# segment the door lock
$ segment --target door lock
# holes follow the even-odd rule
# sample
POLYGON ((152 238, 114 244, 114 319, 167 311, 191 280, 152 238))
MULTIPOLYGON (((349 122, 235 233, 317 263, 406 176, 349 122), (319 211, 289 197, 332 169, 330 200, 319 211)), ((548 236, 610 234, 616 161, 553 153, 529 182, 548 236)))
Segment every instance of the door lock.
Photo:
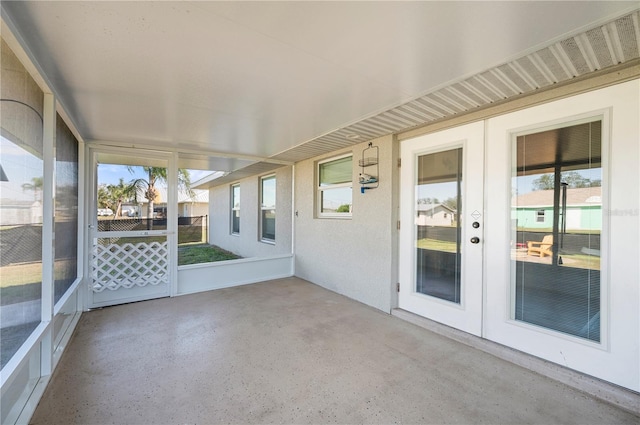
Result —
POLYGON ((470 239, 470 242, 474 244, 478 244, 480 240, 478 237, 475 236, 470 239))
POLYGON ((480 223, 476 221, 475 220, 472 224, 472 227, 477 229, 478 228, 480 227, 480 223))

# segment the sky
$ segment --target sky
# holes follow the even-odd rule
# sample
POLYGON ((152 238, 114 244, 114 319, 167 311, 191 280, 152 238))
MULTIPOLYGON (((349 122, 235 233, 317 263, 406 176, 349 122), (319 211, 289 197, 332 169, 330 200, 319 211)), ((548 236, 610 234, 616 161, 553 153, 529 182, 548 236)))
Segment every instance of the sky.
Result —
POLYGON ((8 180, 2 182, 0 188, 0 193, 3 200, 28 201, 40 200, 42 195, 36 191, 23 189, 23 184, 32 184, 34 178, 41 178, 43 175, 43 163, 42 159, 4 138, 0 136, 0 164, 8 180))
MULTIPOLYGON (((123 178, 125 183, 128 183, 133 180, 138 178, 147 179, 148 177, 144 172, 142 166, 133 167, 133 173, 128 170, 126 165, 110 164, 101 163, 98 167, 98 185, 105 184, 118 184, 120 178, 123 178)), ((192 183, 214 172, 215 171, 203 170, 188 170, 190 177, 192 183)))

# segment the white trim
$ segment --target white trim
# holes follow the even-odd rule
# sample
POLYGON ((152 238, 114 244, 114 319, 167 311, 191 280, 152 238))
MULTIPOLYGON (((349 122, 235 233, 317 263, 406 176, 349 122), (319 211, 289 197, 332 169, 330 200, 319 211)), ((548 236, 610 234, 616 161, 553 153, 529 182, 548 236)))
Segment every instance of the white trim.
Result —
POLYGON ((484 305, 482 291, 484 280, 481 270, 483 264, 484 242, 484 221, 486 217, 483 196, 483 180, 476 177, 485 170, 482 160, 485 136, 484 121, 476 122, 402 141, 400 154, 402 161, 400 172, 400 219, 402 223, 399 234, 399 248, 398 277, 401 287, 398 297, 398 307, 422 315, 479 336, 482 332, 484 305), (462 202, 460 238, 461 250, 460 302, 456 303, 420 293, 416 291, 416 267, 417 263, 415 213, 416 198, 415 187, 418 175, 418 161, 419 156, 462 148, 462 202), (480 238, 480 244, 473 244, 469 241, 473 235, 480 238), (471 221, 477 221, 482 225, 477 229, 471 228, 471 221), (481 215, 476 219, 470 216, 476 209, 481 215), (476 182, 476 188, 472 187, 472 182, 476 182), (473 174, 475 181, 469 175, 473 174))
POLYGON ((291 223, 291 242, 291 252, 294 257, 292 261, 291 270, 291 274, 295 276, 295 232, 296 224, 297 212, 295 204, 295 183, 296 179, 295 178, 296 168, 295 164, 291 166, 291 223))
POLYGON ((54 317, 59 314, 62 308, 76 290, 82 281, 82 277, 77 277, 72 284, 57 302, 54 307, 54 317))
MULTIPOLYGON (((606 108, 564 117, 543 122, 538 125, 534 124, 514 129, 509 132, 509 143, 508 147, 511 159, 511 173, 506 181, 510 181, 513 177, 513 164, 517 161, 516 143, 517 137, 599 121, 602 123, 601 157, 602 179, 601 196, 602 204, 601 254, 600 281, 600 341, 594 341, 524 321, 515 319, 515 301, 516 295, 513 271, 511 266, 509 272, 509 305, 507 309, 509 315, 505 317, 505 322, 525 329, 598 349, 609 350, 609 329, 608 325, 609 311, 609 277, 605 271, 609 269, 608 260, 609 218, 603 215, 609 205, 608 189, 609 183, 609 159, 611 124, 611 108, 606 108)), ((508 227, 507 234, 511 235, 514 231, 509 220, 505 223, 508 227)), ((506 205, 512 205, 513 196, 510 189, 506 205)), ((546 213, 543 222, 547 222, 546 213)), ((536 210, 536 221, 537 213, 541 210, 536 210)))
POLYGON ((77 206, 78 210, 77 221, 77 233, 78 237, 77 244, 77 277, 81 280, 77 284, 82 288, 78 292, 78 303, 77 310, 84 311, 86 303, 84 287, 86 287, 80 283, 84 282, 86 261, 85 255, 87 243, 88 243, 86 230, 88 229, 87 225, 86 208, 86 174, 86 153, 85 144, 79 140, 78 143, 78 195, 77 206))
POLYGON ((353 215, 351 210, 347 213, 334 213, 322 212, 322 191, 344 188, 350 188, 352 191, 352 195, 350 207, 353 208, 353 160, 354 156, 352 151, 348 153, 342 154, 324 159, 316 162, 314 171, 316 208, 315 209, 316 218, 321 219, 351 219, 353 215), (352 169, 351 176, 351 181, 347 182, 329 185, 324 187, 320 186, 320 169, 321 165, 348 157, 351 157, 351 165, 352 169))
MULTIPOLYGON (((53 94, 45 93, 43 105, 43 192, 42 265, 41 300, 41 322, 52 322, 54 306, 54 294, 55 236, 55 188, 56 180, 55 165, 56 103, 53 94)), ((41 375, 50 375, 52 371, 53 340, 50 331, 42 336, 41 357, 41 375)))
POLYGON ((12 383, 16 376, 16 371, 22 368, 27 360, 29 352, 34 348, 36 344, 39 344, 44 336, 48 331, 51 322, 41 322, 34 330, 12 357, 0 371, 0 387, 4 388, 12 383))
POLYGON ((167 208, 166 212, 167 216, 167 234, 168 252, 169 296, 177 295, 178 287, 177 277, 178 275, 178 195, 178 179, 179 175, 178 168, 178 164, 179 156, 177 152, 173 152, 168 162, 167 177, 167 208))
POLYGON ((240 200, 242 191, 240 182, 229 184, 230 190, 230 211, 229 209, 230 226, 229 231, 231 236, 240 236, 241 230, 240 215, 238 218, 238 231, 234 231, 234 211, 241 211, 241 204, 240 200), (238 188, 238 208, 235 207, 235 188, 238 188))
POLYGON ((243 285, 293 276, 293 265, 294 258, 293 254, 287 254, 278 256, 246 258, 216 262, 187 265, 178 267, 178 279, 180 288, 177 295, 183 295, 206 291, 243 285))
MULTIPOLYGON (((259 218, 258 216, 259 223, 258 227, 259 235, 259 242, 275 245, 276 241, 275 236, 275 227, 274 230, 274 237, 275 238, 271 239, 264 237, 263 218, 262 214, 265 211, 273 210, 275 216, 277 213, 277 181, 276 174, 272 173, 264 176, 259 176, 259 218), (275 205, 271 208, 267 208, 263 206, 264 186, 264 181, 269 179, 273 179, 276 186, 274 188, 275 205)), ((274 218, 275 221, 278 218, 274 218)))
MULTIPOLYGON (((178 289, 171 286, 176 282, 177 270, 172 274, 172 269, 177 268, 177 246, 172 251, 172 245, 176 244, 177 232, 177 219, 173 221, 171 214, 177 218, 177 168, 176 153, 156 150, 152 151, 142 150, 135 148, 117 148, 106 146, 90 146, 88 150, 89 163, 87 167, 88 189, 91 193, 90 199, 86 200, 87 216, 90 223, 84 261, 87 265, 86 284, 82 286, 86 289, 86 308, 92 308, 170 296, 178 289), (97 192, 98 178, 97 169, 98 159, 101 154, 114 155, 114 163, 118 164, 119 158, 142 158, 148 163, 156 166, 160 163, 162 167, 167 167, 167 206, 168 218, 166 230, 156 230, 125 232, 97 232, 97 192), (143 287, 136 286, 120 292, 121 299, 114 295, 119 291, 111 291, 93 292, 92 287, 92 279, 90 270, 92 266, 93 240, 103 237, 149 237, 157 235, 166 237, 167 243, 168 282, 160 282, 156 285, 150 284, 143 287)), ((135 166, 140 165, 136 161, 135 166)))
POLYGON ((640 391, 640 317, 637 313, 640 306, 638 274, 630 273, 630 265, 637 265, 638 249, 637 237, 640 227, 637 215, 617 216, 611 209, 637 211, 639 195, 637 191, 639 148, 637 142, 640 131, 638 124, 640 104, 640 80, 636 79, 601 89, 506 114, 488 120, 488 126, 492 139, 488 149, 487 160, 488 180, 494 182, 486 203, 494 208, 487 218, 487 233, 493 236, 486 249, 493 254, 487 257, 487 280, 492 285, 488 288, 485 338, 591 375, 634 391, 640 391), (511 181, 511 138, 522 130, 556 127, 560 124, 573 123, 585 118, 591 120, 602 116, 603 217, 601 239, 601 282, 600 286, 601 320, 601 341, 598 345, 576 337, 535 326, 527 326, 509 319, 511 289, 509 248, 502 243, 509 240, 510 185, 499 183, 511 181))

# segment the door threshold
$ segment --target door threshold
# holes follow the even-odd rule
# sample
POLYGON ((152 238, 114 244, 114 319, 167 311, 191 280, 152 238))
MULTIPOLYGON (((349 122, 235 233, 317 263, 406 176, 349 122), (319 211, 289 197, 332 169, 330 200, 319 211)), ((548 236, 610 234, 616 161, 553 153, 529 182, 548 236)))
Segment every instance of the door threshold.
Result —
POLYGON ((640 394, 633 391, 531 355, 497 343, 459 330, 404 310, 397 308, 391 310, 391 315, 433 332, 497 357, 552 379, 591 396, 599 400, 609 403, 634 414, 640 415, 640 394))

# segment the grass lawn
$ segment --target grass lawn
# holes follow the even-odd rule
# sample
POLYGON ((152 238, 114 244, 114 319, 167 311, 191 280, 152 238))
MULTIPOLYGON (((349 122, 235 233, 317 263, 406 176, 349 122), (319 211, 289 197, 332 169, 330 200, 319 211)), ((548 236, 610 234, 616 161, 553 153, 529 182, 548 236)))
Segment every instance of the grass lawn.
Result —
POLYGON ((213 245, 203 244, 187 244, 178 246, 178 266, 230 260, 241 258, 235 254, 213 245))
MULTIPOLYGON (((564 267, 582 268, 596 270, 600 270, 600 257, 581 254, 572 254, 562 253, 561 256, 564 262, 564 267)), ((417 241, 416 246, 417 248, 454 253, 456 252, 456 243, 424 238, 417 241)), ((538 257, 523 257, 517 259, 520 261, 530 261, 529 258, 533 261, 540 262, 538 257)))
MULTIPOLYGON (((39 298, 41 289, 42 269, 42 263, 25 263, 21 264, 0 267, 0 300, 3 305, 39 298)), ((194 244, 186 244, 178 246, 178 265, 185 265, 230 260, 241 258, 241 257, 213 245, 196 243, 194 244)), ((58 275, 58 269, 63 266, 62 262, 58 261, 55 268, 56 276, 58 275)))
POLYGON ((455 242, 442 241, 440 240, 424 238, 417 241, 416 246, 418 248, 439 251, 454 253, 458 250, 455 242))

